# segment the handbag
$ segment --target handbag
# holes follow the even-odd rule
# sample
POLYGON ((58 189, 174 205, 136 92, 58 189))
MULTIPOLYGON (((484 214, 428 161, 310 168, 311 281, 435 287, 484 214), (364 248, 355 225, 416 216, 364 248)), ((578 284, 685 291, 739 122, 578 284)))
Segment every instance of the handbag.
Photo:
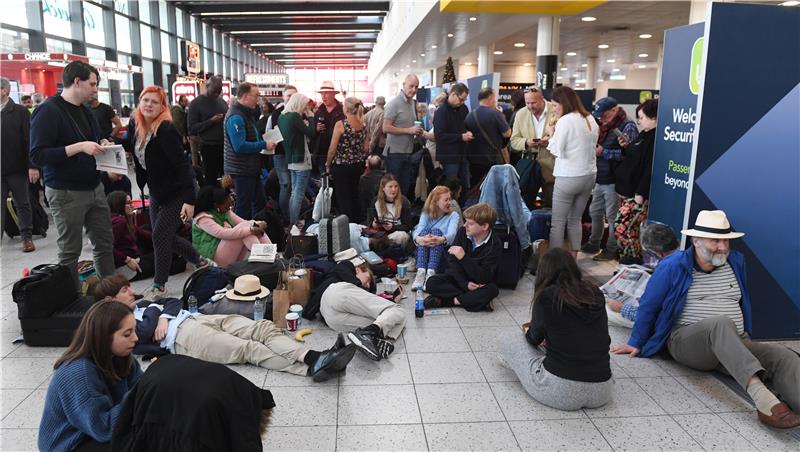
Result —
POLYGON ((318 250, 318 236, 311 234, 307 234, 303 235, 289 235, 287 238, 286 246, 284 255, 288 256, 317 254, 318 250))
POLYGON ((492 150, 494 150, 498 155, 498 161, 502 164, 508 164, 510 161, 510 156, 507 148, 505 147, 498 149, 494 144, 489 138, 488 135, 482 126, 478 118, 477 109, 472 111, 472 115, 484 139, 492 150))

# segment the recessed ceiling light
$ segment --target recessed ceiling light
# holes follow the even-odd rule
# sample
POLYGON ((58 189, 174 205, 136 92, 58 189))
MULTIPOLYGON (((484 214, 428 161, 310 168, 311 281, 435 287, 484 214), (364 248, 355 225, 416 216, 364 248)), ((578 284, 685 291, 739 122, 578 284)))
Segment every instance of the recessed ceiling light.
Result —
POLYGON ((641 65, 639 65, 638 68, 641 69, 645 69, 647 66, 643 64, 641 65))
POLYGON ((477 21, 477 17, 471 16, 473 17, 469 17, 469 21, 473 22, 476 21, 477 21))
POLYGON ((598 81, 596 82, 601 82, 605 81, 601 78, 596 80, 598 81))
POLYGON ((521 42, 518 42, 514 44, 514 47, 519 47, 517 48, 525 47, 525 43, 521 42))
POLYGON ((503 53, 503 51, 501 51, 497 50, 492 53, 495 55, 502 55, 503 53))
POLYGON ((792 6, 796 6, 800 5, 800 1, 796 0, 792 0, 790 1, 786 1, 780 4, 780 6, 786 6, 790 7, 792 6))
POLYGON ((409 68, 411 66, 408 64, 407 63, 406 68, 409 68))
POLYGON ((585 16, 581 18, 581 21, 587 22, 591 22, 596 21, 596 18, 591 16, 585 16))
POLYGON ((436 45, 432 45, 431 48, 433 49, 437 49, 438 46, 436 45))
POLYGON ((575 56, 578 54, 575 52, 568 52, 567 51, 566 56, 575 56))
POLYGON ((562 66, 560 70, 563 71, 567 71, 568 69, 565 65, 563 68, 562 66))
POLYGON ((448 33, 447 36, 448 38, 452 38, 454 35, 452 33, 448 33))
POLYGON ((427 55, 425 53, 421 53, 420 55, 421 57, 425 57, 427 55))
POLYGON ((601 44, 597 46, 600 49, 608 49, 609 47, 609 45, 605 44, 601 44))
POLYGON ((413 62, 411 63, 417 63, 417 60, 415 59, 411 61, 413 62))
POLYGON ((646 53, 640 53, 639 55, 638 53, 638 57, 642 58, 646 58, 650 55, 646 53))
POLYGON ((643 39, 647 39, 652 38, 652 35, 650 34, 641 34, 640 33, 639 38, 643 39))
POLYGON ((558 76, 557 75, 557 80, 562 80, 563 78, 564 77, 558 76))
POLYGON ((584 67, 588 67, 588 64, 587 63, 583 63, 582 65, 581 63, 581 67, 586 68, 584 67))
POLYGON ((614 68, 613 67, 612 72, 618 72, 621 70, 618 68, 614 68))
POLYGON ((606 59, 607 63, 613 63, 617 60, 613 59, 607 59, 607 61, 606 59))
POLYGON ((524 63, 523 66, 528 67, 532 66, 532 63, 524 63))
POLYGON ((464 65, 469 66, 473 63, 470 62, 465 62, 464 65))

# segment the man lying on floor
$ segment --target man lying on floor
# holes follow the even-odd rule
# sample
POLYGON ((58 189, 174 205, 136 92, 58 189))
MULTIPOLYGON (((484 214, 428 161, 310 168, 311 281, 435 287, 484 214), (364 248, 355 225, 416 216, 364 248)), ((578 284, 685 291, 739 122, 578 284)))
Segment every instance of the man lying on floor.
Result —
POLYGON ((394 351, 394 342, 399 336, 405 325, 406 314, 402 307, 367 290, 373 288, 373 276, 363 258, 357 257, 351 260, 339 263, 325 278, 321 285, 313 291, 308 306, 319 306, 319 311, 325 322, 331 329, 340 332, 349 332, 348 337, 368 358, 378 361, 389 356, 394 351))
POLYGON ((627 344, 612 346, 612 353, 648 357, 653 356, 665 348, 677 362, 701 371, 718 370, 730 374, 755 402, 759 421, 772 427, 789 428, 800 426, 800 417, 796 412, 800 407, 800 355, 781 345, 752 342, 749 335, 752 325, 750 297, 746 286, 744 255, 730 249, 729 241, 745 234, 733 232, 724 211, 699 211, 694 229, 681 231, 692 239, 693 246, 669 256, 659 264, 642 296, 632 332, 627 344))
MULTIPOLYGON (((269 320, 254 321, 240 315, 193 315, 183 309, 180 299, 167 298, 156 301, 142 300, 137 304, 134 294, 127 279, 119 275, 113 275, 103 279, 93 287, 96 300, 112 299, 126 305, 133 310, 136 321, 136 333, 139 339, 134 349, 134 354, 145 355, 160 355, 171 353, 189 356, 208 361, 225 364, 248 363, 269 369, 310 376, 317 383, 334 377, 344 370, 357 350, 353 344, 346 344, 342 334, 330 349, 323 351, 310 350, 285 335, 269 320)), ((264 297, 269 290, 259 285, 264 297)))

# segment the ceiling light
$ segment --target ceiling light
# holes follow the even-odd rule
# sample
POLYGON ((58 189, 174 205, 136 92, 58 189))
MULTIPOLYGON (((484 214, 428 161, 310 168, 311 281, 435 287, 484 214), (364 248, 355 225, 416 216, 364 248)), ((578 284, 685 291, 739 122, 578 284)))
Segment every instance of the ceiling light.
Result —
POLYGON ((411 61, 413 62, 411 63, 417 63, 417 60, 415 59, 411 61))
POLYGON ((794 0, 790 0, 792 1, 786 1, 780 4, 780 6, 786 6, 790 7, 792 6, 796 6, 800 5, 800 1, 794 0))
POLYGON ((597 46, 600 49, 608 49, 609 47, 609 45, 605 44, 601 44, 597 46))
POLYGON ((448 33, 447 36, 448 38, 452 38, 455 36, 451 33, 448 33))
POLYGON ((586 63, 582 63, 584 64, 581 64, 582 69, 583 68, 588 67, 588 64, 586 63))
POLYGON ((501 51, 497 50, 492 53, 495 55, 502 55, 503 53, 503 51, 501 51))
POLYGON ((557 75, 557 80, 562 80, 563 78, 564 77, 558 76, 557 75))
POLYGON ((379 10, 350 10, 346 11, 342 10, 331 10, 327 11, 271 11, 249 12, 236 12, 232 11, 228 12, 206 12, 200 13, 200 16, 234 16, 257 15, 318 15, 341 14, 348 14, 352 15, 359 14, 383 14, 387 11, 379 10))
POLYGON ((464 64, 465 66, 469 66, 473 63, 469 62, 465 62, 464 64))
POLYGON ((469 17, 469 21, 473 22, 477 21, 477 17, 471 16, 473 17, 469 17))
POLYGON ((340 51, 318 50, 288 50, 284 52, 263 52, 262 54, 267 56, 282 55, 320 55, 343 54, 349 55, 356 54, 368 54, 371 52, 369 50, 365 50, 357 51, 359 50, 340 51))
POLYGON ((652 35, 650 34, 641 34, 640 33, 639 38, 643 39, 647 39, 652 38, 652 35))
POLYGON ((421 53, 420 55, 421 57, 425 57, 427 55, 425 53, 421 53))
POLYGON ((606 59, 607 63, 613 63, 617 60, 613 59, 607 59, 607 61, 606 59))
POLYGON ((562 71, 566 71, 569 69, 566 67, 561 67, 560 71, 561 70, 562 71))
POLYGON ((618 68, 614 68, 613 67, 612 72, 618 72, 621 70, 618 68))
POLYGON ((567 51, 566 56, 575 56, 578 54, 575 52, 568 52, 567 51))
POLYGON ((641 65, 639 65, 638 68, 641 69, 645 69, 647 66, 643 64, 641 65))
POLYGON ((597 82, 601 82, 605 81, 601 78, 602 79, 597 79, 597 82))
POLYGON ((362 33, 377 33, 381 30, 371 29, 350 29, 346 30, 336 29, 322 29, 324 30, 314 29, 272 29, 268 30, 233 31, 229 32, 236 35, 257 34, 286 34, 290 33, 299 34, 311 34, 309 33, 318 34, 339 34, 362 33))
POLYGON ((524 63, 523 66, 528 67, 532 66, 532 63, 524 63))
POLYGON ((591 22, 596 21, 596 18, 591 16, 586 16, 581 18, 581 21, 586 22, 591 22))
POLYGON ((436 45, 432 45, 431 48, 433 49, 437 49, 438 46, 436 45))
POLYGON ((406 68, 409 68, 411 66, 408 64, 407 63, 406 68))
POLYGON ((522 42, 518 42, 514 44, 514 47, 520 48, 525 47, 525 43, 522 42))

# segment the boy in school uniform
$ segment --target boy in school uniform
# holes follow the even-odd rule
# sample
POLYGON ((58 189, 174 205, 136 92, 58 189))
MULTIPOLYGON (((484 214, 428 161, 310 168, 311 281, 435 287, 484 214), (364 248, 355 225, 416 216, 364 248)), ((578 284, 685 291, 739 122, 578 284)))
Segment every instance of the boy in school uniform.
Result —
POLYGON ((502 249, 501 240, 492 234, 492 227, 498 218, 494 208, 486 203, 479 203, 464 211, 465 224, 457 234, 453 244, 447 250, 448 267, 445 273, 435 275, 428 279, 426 288, 429 295, 425 301, 425 308, 452 307, 460 306, 470 312, 491 311, 491 302, 500 292, 495 282, 497 267, 502 249))

